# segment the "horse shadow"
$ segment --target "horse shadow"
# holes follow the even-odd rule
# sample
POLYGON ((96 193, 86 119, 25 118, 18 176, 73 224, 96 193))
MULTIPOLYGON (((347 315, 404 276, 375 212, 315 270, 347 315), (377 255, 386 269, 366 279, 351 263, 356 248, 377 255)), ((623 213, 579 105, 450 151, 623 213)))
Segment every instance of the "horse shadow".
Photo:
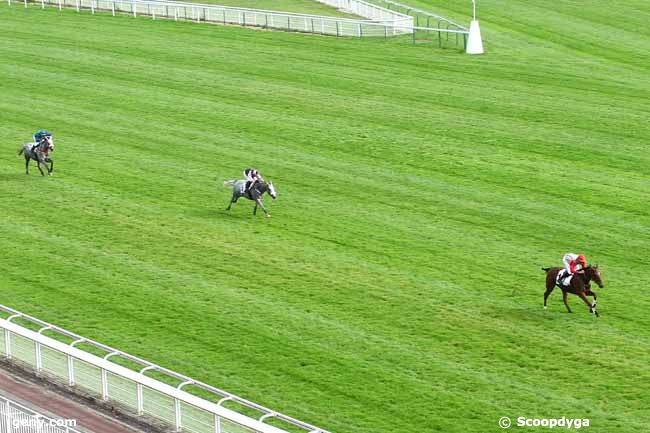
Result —
POLYGON ((36 178, 40 178, 44 177, 39 175, 37 176, 28 176, 24 173, 0 173, 0 182, 24 182, 25 180, 26 179, 31 177, 36 178))
POLYGON ((243 209, 238 212, 236 211, 226 211, 220 207, 207 207, 205 208, 193 208, 184 210, 183 215, 188 217, 197 218, 203 220, 209 220, 214 221, 214 220, 238 222, 262 219, 259 215, 255 216, 250 212, 243 212, 243 209))

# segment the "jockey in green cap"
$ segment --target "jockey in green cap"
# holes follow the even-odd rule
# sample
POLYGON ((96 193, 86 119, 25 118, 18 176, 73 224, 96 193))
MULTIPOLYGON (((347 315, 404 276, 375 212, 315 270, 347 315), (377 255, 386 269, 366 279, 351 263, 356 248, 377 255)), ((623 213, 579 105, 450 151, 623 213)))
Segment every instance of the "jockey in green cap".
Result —
POLYGON ((47 137, 52 137, 52 133, 44 129, 42 129, 34 133, 33 138, 34 136, 34 142, 38 144, 43 139, 47 137))

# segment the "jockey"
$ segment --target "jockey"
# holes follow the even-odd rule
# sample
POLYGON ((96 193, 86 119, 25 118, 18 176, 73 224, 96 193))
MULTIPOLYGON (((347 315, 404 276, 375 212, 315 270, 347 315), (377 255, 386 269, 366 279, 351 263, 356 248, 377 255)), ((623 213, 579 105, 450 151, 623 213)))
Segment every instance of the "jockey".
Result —
POLYGON ((246 168, 243 173, 246 180, 246 183, 243 191, 241 192, 245 193, 250 190, 255 183, 257 181, 262 179, 262 178, 258 170, 256 169, 250 168, 246 168))
POLYGON ((582 255, 578 255, 571 253, 567 253, 563 256, 564 272, 558 275, 558 281, 562 282, 568 277, 576 273, 576 272, 580 272, 587 267, 586 257, 582 255))
POLYGON ((32 152, 34 152, 38 146, 42 143, 42 141, 49 137, 50 138, 52 137, 52 133, 44 129, 38 130, 40 131, 35 132, 33 136, 35 144, 32 147, 32 152))
POLYGON ((40 144, 41 140, 42 140, 47 137, 52 137, 52 133, 44 129, 42 129, 34 133, 33 138, 34 136, 34 141, 35 143, 40 144))

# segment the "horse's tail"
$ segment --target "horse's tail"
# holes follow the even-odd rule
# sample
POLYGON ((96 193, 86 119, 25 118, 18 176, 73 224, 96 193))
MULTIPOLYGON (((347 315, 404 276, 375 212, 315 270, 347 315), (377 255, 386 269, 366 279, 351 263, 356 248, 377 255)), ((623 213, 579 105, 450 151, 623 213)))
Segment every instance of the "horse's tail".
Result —
POLYGON ((551 268, 549 267, 543 267, 541 268, 544 272, 548 273, 551 268))
POLYGON ((18 156, 22 155, 25 149, 23 148, 25 147, 21 147, 18 152, 17 154, 18 156))
POLYGON ((226 187, 231 187, 235 185, 236 180, 227 180, 223 182, 223 186, 226 187))

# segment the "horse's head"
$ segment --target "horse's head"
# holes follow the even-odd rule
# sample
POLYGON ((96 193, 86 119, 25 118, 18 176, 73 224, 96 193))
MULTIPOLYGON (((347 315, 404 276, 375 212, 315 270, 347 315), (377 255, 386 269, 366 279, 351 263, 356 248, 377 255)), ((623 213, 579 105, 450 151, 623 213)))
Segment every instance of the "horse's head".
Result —
POLYGON ((267 187, 269 195, 275 200, 277 196, 277 193, 272 182, 267 182, 267 187))
POLYGON ((41 147, 45 153, 47 153, 51 151, 54 151, 55 148, 52 136, 45 136, 40 143, 41 147))
POLYGON ((604 286, 604 282, 603 284, 601 273, 598 267, 598 265, 589 265, 585 270, 585 275, 586 275, 588 279, 592 280, 601 288, 605 287, 604 286))

